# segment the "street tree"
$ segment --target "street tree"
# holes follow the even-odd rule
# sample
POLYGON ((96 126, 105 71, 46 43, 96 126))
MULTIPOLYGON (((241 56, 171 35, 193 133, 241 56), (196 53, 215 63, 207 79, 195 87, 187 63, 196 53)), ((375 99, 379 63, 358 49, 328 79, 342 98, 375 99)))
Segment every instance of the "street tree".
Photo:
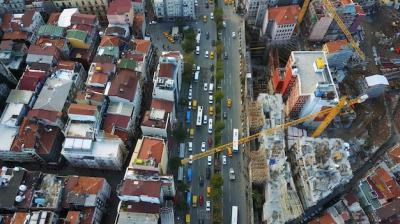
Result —
POLYGON ((192 71, 193 65, 195 61, 193 55, 189 53, 188 53, 184 55, 184 63, 183 80, 184 82, 189 83, 192 78, 192 71))
POLYGON ((170 159, 169 162, 169 168, 172 173, 177 173, 179 166, 180 168, 181 163, 181 159, 178 157, 174 157, 170 159))
POLYGON ((215 96, 214 97, 216 102, 220 102, 224 96, 224 94, 222 90, 218 90, 215 92, 215 96))
POLYGON ((222 41, 218 40, 216 43, 216 52, 218 57, 222 57, 224 48, 224 45, 222 41))
POLYGON ((182 47, 185 52, 186 53, 190 53, 194 51, 195 49, 196 44, 195 37, 196 39, 195 35, 196 35, 193 29, 190 29, 184 32, 184 40, 182 44, 182 47))
POLYGON ((215 190, 218 189, 220 189, 223 185, 223 178, 220 173, 218 173, 214 174, 211 178, 211 184, 215 190))
POLYGON ((183 141, 184 139, 185 141, 186 136, 186 132, 181 124, 178 125, 178 126, 173 132, 174 139, 179 142, 183 141))
POLYGON ((217 70, 216 73, 215 78, 217 82, 219 82, 224 78, 224 74, 223 71, 219 70, 217 70))
POLYGON ((215 128, 216 132, 221 132, 224 128, 225 126, 224 121, 219 119, 220 120, 217 120, 215 124, 215 128))

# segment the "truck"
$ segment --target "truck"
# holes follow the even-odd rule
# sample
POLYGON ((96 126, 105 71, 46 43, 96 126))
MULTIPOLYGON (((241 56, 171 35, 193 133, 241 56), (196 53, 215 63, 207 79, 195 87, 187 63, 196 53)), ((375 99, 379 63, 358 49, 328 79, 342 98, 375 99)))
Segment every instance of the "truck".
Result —
POLYGON ((189 109, 186 113, 186 123, 189 124, 191 123, 191 112, 189 109))
POLYGON ((179 152, 179 156, 180 158, 184 158, 185 156, 185 143, 180 143, 179 152))
POLYGON ((235 180, 235 173, 233 168, 230 168, 229 171, 229 179, 231 180, 235 180))
POLYGON ((188 191, 187 194, 187 201, 186 202, 189 208, 191 205, 191 203, 192 195, 190 191, 188 191))
POLYGON ((191 183, 192 179, 192 169, 193 168, 189 167, 187 173, 187 182, 191 183))
POLYGON ((198 33, 196 37, 196 42, 198 46, 200 43, 201 33, 198 33))

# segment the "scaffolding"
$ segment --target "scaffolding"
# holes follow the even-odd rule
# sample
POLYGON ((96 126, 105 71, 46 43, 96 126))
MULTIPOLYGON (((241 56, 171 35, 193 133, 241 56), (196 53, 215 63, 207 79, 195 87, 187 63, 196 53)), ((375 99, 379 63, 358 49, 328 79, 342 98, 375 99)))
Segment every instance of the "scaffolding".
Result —
POLYGON ((268 178, 269 173, 268 172, 267 160, 266 159, 265 150, 258 150, 256 151, 252 151, 250 154, 250 174, 251 182, 255 184, 263 184, 268 178))
POLYGON ((250 130, 251 133, 255 133, 260 132, 262 128, 265 123, 265 118, 262 112, 262 108, 259 102, 257 101, 250 101, 248 105, 249 124, 250 130))

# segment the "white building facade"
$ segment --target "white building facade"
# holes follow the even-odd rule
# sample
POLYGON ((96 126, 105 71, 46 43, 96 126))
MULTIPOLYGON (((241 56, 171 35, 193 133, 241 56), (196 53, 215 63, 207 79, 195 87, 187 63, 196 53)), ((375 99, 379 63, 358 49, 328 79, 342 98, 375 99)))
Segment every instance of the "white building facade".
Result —
POLYGON ((196 19, 195 12, 194 0, 154 0, 153 2, 154 12, 157 18, 162 19, 174 20, 175 19, 179 17, 182 17, 186 19, 196 19))

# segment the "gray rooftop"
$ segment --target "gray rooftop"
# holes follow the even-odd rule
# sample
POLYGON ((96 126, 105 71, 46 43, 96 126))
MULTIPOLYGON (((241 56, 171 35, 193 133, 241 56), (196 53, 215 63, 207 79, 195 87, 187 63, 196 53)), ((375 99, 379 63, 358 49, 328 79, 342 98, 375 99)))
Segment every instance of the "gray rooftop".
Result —
POLYGON ((133 104, 118 102, 110 102, 109 106, 107 110, 107 114, 117 114, 130 117, 131 116, 134 109, 134 105, 133 104))
POLYGON ((24 177, 25 171, 21 169, 19 171, 13 170, 15 169, 8 168, 6 172, 5 173, 6 175, 2 174, 1 178, 6 182, 7 182, 7 185, 4 185, 0 186, 0 209, 7 209, 12 210, 14 206, 15 197, 17 196, 19 189, 18 189, 24 177))
POLYGON ((24 104, 28 104, 30 101, 33 94, 33 92, 32 91, 24 90, 12 89, 8 97, 6 102, 9 103, 24 104))
POLYGON ((301 95, 307 95, 312 94, 316 89, 318 82, 333 83, 325 55, 323 51, 293 51, 292 56, 294 59, 294 64, 297 68, 298 71, 297 74, 300 81, 301 95), (315 61, 319 58, 322 58, 326 65, 322 72, 316 72, 314 68, 315 61))
POLYGON ((41 109, 51 111, 61 112, 64 106, 66 100, 69 94, 69 92, 73 83, 71 80, 67 80, 59 78, 50 78, 47 79, 43 88, 40 93, 38 98, 33 108, 34 109, 41 109))

